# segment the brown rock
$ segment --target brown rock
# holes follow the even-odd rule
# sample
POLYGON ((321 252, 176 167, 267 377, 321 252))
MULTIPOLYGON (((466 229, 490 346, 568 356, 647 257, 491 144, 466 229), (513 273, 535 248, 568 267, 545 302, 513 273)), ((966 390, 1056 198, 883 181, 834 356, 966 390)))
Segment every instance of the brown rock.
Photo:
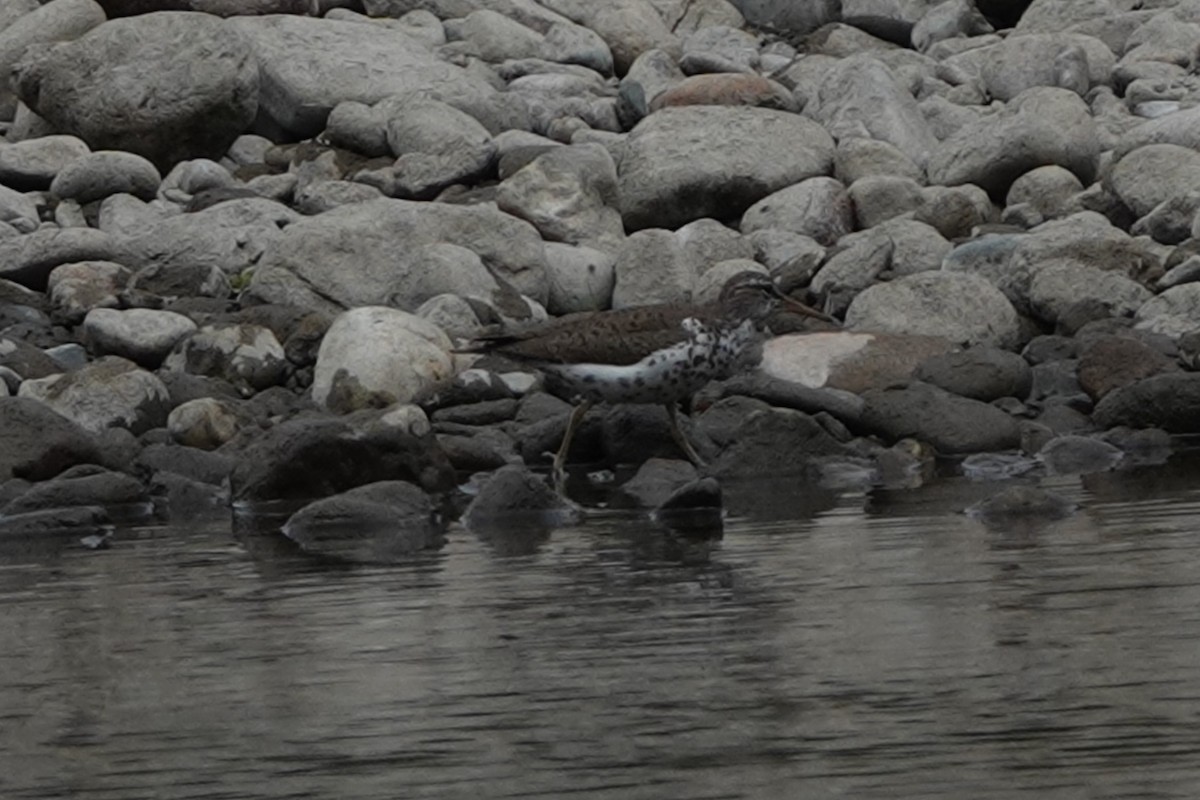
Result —
POLYGON ((1178 371, 1178 366, 1173 360, 1139 340, 1121 336, 1106 336, 1089 344, 1080 357, 1078 379, 1081 387, 1094 400, 1098 400, 1114 390, 1159 373, 1178 371))
POLYGON ((649 106, 652 112, 664 107, 698 105, 735 105, 763 107, 789 111, 797 111, 795 100, 783 85, 758 75, 726 73, 714 73, 691 76, 656 96, 649 106))

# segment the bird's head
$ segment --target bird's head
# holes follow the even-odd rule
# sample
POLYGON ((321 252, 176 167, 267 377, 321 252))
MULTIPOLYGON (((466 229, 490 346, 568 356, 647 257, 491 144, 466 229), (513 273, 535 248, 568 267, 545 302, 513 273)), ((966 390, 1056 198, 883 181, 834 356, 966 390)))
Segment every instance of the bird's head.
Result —
POLYGON ((781 292, 769 275, 755 271, 744 271, 735 274, 728 279, 722 289, 719 300, 722 315, 729 320, 750 320, 756 323, 763 322, 782 305, 789 309, 808 316, 832 322, 832 317, 788 297, 781 292))

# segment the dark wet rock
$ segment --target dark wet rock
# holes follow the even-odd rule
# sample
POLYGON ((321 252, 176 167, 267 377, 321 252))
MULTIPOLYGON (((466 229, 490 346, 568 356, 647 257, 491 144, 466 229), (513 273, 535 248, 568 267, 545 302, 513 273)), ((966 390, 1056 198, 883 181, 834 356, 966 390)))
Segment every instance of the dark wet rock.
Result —
POLYGON ((1029 394, 1029 400, 1040 400, 1050 397, 1068 397, 1084 394, 1078 379, 1079 362, 1075 359, 1061 359, 1034 364, 1031 370, 1032 384, 1029 394))
POLYGON ((218 266, 199 260, 169 264, 160 262, 152 263, 139 269, 130 280, 129 288, 151 293, 164 297, 195 296, 226 298, 231 292, 229 279, 218 266))
POLYGON ((1031 456, 1036 454, 1042 447, 1056 436, 1055 430, 1045 424, 1028 419, 1020 419, 1018 423, 1020 430, 1020 450, 1024 455, 1031 456))
POLYGON ((22 385, 22 394, 40 400, 54 410, 88 430, 98 432, 110 427, 123 427, 137 434, 165 424, 169 408, 169 394, 163 384, 154 374, 141 369, 134 363, 116 356, 107 356, 90 363, 76 371, 35 380, 27 380, 22 385))
POLYGON ((45 404, 29 398, 0 398, 0 479, 14 476, 34 480, 45 480, 76 464, 86 463, 95 464, 104 463, 104 457, 96 438, 81 427, 55 412, 45 404))
POLYGON ((62 371, 56 362, 41 349, 30 344, 19 338, 0 336, 0 366, 11 370, 23 379, 42 378, 62 371))
POLYGON ((723 518, 724 512, 722 488, 718 480, 709 476, 693 480, 679 487, 665 500, 654 509, 653 518, 678 535, 691 537, 700 536, 720 536, 723 532, 723 518))
POLYGON ((1200 373, 1165 373, 1143 379, 1109 392, 1096 406, 1093 417, 1098 425, 1108 428, 1123 425, 1136 428, 1157 427, 1172 433, 1200 433, 1200 373))
POLYGON ((754 397, 733 394, 722 398, 708 406, 695 420, 696 424, 710 440, 720 448, 728 446, 734 439, 738 430, 743 422, 751 413, 770 410, 771 403, 754 397))
MULTIPOLYGON (((566 429, 570 408, 562 412, 515 426, 509 430, 525 463, 547 462, 558 449, 566 429)), ((572 439, 569 462, 596 462, 605 458, 602 443, 602 415, 594 410, 587 414, 572 439)))
POLYGON ((1026 486, 1013 486, 1002 490, 993 496, 966 509, 968 515, 987 522, 1026 518, 1035 518, 1043 520, 1051 520, 1065 518, 1075 512, 1079 506, 1058 495, 1036 487, 1026 486))
POLYGON ((193 375, 189 373, 162 370, 158 373, 163 385, 167 388, 172 408, 194 399, 208 397, 237 399, 242 396, 235 387, 227 381, 203 375, 193 375))
POLYGON ((491 428, 478 428, 468 434, 437 432, 437 440, 440 446, 455 469, 465 472, 490 471, 520 460, 515 443, 511 437, 499 430, 491 428))
POLYGON ((952 394, 929 384, 914 382, 904 387, 869 391, 863 394, 865 405, 859 426, 892 441, 909 437, 930 443, 938 452, 947 454, 968 453, 1014 449, 1019 445, 1019 429, 1013 418, 989 404, 952 394))
POLYGON ((973 480, 988 481, 1003 480, 1026 474, 1039 469, 1041 465, 1039 461, 1023 453, 978 453, 964 458, 959 466, 964 476, 973 480))
POLYGON ((227 487, 220 486, 194 479, 170 470, 160 470, 153 474, 148 483, 150 492, 154 499, 156 511, 164 510, 169 517, 178 520, 189 520, 208 515, 228 515, 229 495, 227 487))
POLYGON ((764 373, 752 373, 747 375, 738 376, 721 383, 717 390, 720 396, 743 395, 761 400, 773 406, 797 410, 808 414, 829 413, 841 420, 854 421, 861 415, 862 401, 857 395, 843 390, 808 386, 798 382, 776 378, 764 373))
POLYGON ((87 465, 80 465, 66 471, 54 479, 36 484, 27 491, 0 509, 0 513, 5 516, 35 511, 76 506, 130 506, 136 504, 147 505, 149 500, 149 494, 141 482, 126 474, 109 471, 87 465))
POLYGON ((512 397, 443 408, 432 412, 430 418, 432 423, 448 422, 469 425, 486 425, 513 419, 517 413, 518 401, 512 397))
POLYGON ((1161 373, 1178 371, 1178 367, 1175 361, 1143 342, 1129 336, 1104 336, 1085 343, 1079 361, 1078 378, 1081 388, 1094 400, 1098 401, 1113 390, 1150 376, 1161 373))
POLYGON ((1115 467, 1123 460, 1124 455, 1122 450, 1114 445, 1096 438, 1074 435, 1064 435, 1055 438, 1045 444, 1036 456, 1052 474, 1083 474, 1106 471, 1115 467))
POLYGON ((382 481, 365 485, 310 503, 289 518, 281 530, 306 552, 353 562, 390 563, 421 551, 440 547, 445 541, 443 529, 436 517, 432 499, 418 487, 402 481, 382 481))
POLYGON ((921 363, 913 374, 916 379, 936 386, 958 395, 987 402, 1006 397, 1022 398, 1028 395, 1032 384, 1032 374, 1028 362, 1017 354, 993 348, 979 347, 960 352, 935 356, 921 363))
POLYGON ((38 536, 54 534, 65 534, 82 536, 91 535, 104 531, 109 527, 110 521, 105 509, 98 506, 76 506, 74 507, 48 509, 7 516, 0 520, 0 539, 8 539, 25 536, 38 536))
POLYGON ((21 100, 62 132, 75 134, 95 149, 127 150, 145 156, 161 168, 191 156, 219 157, 255 118, 259 99, 259 71, 250 45, 225 22, 206 14, 180 12, 152 14, 107 22, 85 36, 27 59, 18 67, 16 84, 21 100))
POLYGON ((1173 451, 1172 439, 1169 433, 1159 428, 1136 429, 1123 427, 1117 427, 1100 434, 1101 439, 1119 448, 1125 454, 1124 465, 1158 464, 1165 463, 1173 451))
POLYGON ((552 525, 577 519, 578 509, 553 491, 543 479, 519 465, 510 465, 497 470, 483 485, 464 513, 462 518, 465 525, 473 530, 486 529, 495 525, 503 526, 506 520, 526 520, 552 525))
POLYGON ((136 460, 138 466, 151 473, 169 471, 194 481, 212 485, 220 485, 227 479, 236 462, 232 456, 181 445, 164 443, 149 445, 141 450, 136 460))
MULTIPOLYGON (((1059 401, 1047 403, 1033 420, 1052 431, 1055 435, 1082 434, 1094 432, 1097 427, 1089 413, 1090 407, 1086 410, 1081 410, 1068 403, 1071 398, 1052 398, 1059 401)), ((1080 399, 1087 400, 1086 395, 1078 395, 1080 399)))
POLYGON ((418 436, 398 428, 379 427, 372 430, 356 430, 343 420, 318 417, 287 421, 273 427, 243 447, 222 451, 236 458, 236 465, 230 476, 233 500, 252 501, 324 497, 364 484, 397 479, 413 481, 429 491, 446 491, 456 483, 453 469, 431 433, 418 436))
POLYGON ((756 412, 747 417, 733 440, 705 472, 719 478, 746 478, 768 475, 791 475, 804 474, 810 466, 810 459, 815 456, 836 454, 842 452, 842 445, 835 439, 811 416, 800 411, 773 408, 768 411, 756 412))
MULTIPOLYGON (((613 464, 640 463, 652 457, 674 458, 683 455, 678 444, 672 436, 666 409, 657 405, 617 405, 603 415, 601 427, 601 444, 606 460, 613 464)), ((710 455, 716 450, 702 436, 690 418, 680 412, 678 419, 682 432, 701 456, 710 455)))
POLYGON ((621 486, 621 491, 638 502, 642 507, 655 507, 665 502, 677 490, 696 481, 698 476, 696 469, 690 462, 675 459, 651 458, 641 465, 635 474, 621 486))

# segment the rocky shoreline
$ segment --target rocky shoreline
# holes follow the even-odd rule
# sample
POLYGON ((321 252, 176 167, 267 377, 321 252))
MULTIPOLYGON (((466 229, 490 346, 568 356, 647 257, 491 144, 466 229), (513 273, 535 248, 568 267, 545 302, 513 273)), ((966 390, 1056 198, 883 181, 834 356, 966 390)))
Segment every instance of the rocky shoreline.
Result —
POLYGON ((0 536, 90 531, 151 505, 172 516, 279 501, 302 508, 284 530, 308 549, 378 560, 437 545, 462 483, 480 487, 466 518, 477 527, 511 509, 574 514, 537 476, 563 433, 570 406, 540 391, 539 376, 455 349, 481 327, 654 302, 707 301, 738 270, 768 270, 784 290, 844 320, 842 328, 779 315, 757 368, 696 395, 687 432, 710 464, 700 471, 681 461, 661 407, 598 408, 584 420, 571 455, 580 470, 640 464, 624 495, 662 514, 719 508, 723 483, 779 475, 830 486, 920 486, 938 456, 979 477, 1088 472, 1162 460, 1200 426, 1200 88, 1200 4, 1190 0, 1069 2, 686 0, 9 0, 0 9, 0 338, 0 536), (324 534, 350 527, 362 532, 348 552, 324 534))

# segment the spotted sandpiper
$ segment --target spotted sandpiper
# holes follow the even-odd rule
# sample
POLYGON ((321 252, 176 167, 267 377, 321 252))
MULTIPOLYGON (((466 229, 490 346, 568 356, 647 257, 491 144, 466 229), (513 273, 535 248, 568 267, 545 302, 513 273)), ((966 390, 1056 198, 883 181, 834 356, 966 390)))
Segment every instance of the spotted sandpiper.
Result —
POLYGON ((783 303, 802 314, 833 322, 828 316, 784 295, 766 273, 747 271, 734 274, 725 283, 717 301, 701 305, 668 303, 606 311, 571 314, 530 328, 485 335, 477 339, 466 351, 495 353, 535 367, 545 375, 547 391, 576 404, 553 462, 553 481, 560 494, 565 487, 565 462, 572 438, 588 410, 596 403, 661 403, 667 410, 672 436, 690 460, 700 466, 703 461, 679 428, 677 405, 711 380, 729 377, 743 366, 744 356, 757 339, 764 321, 783 303))

